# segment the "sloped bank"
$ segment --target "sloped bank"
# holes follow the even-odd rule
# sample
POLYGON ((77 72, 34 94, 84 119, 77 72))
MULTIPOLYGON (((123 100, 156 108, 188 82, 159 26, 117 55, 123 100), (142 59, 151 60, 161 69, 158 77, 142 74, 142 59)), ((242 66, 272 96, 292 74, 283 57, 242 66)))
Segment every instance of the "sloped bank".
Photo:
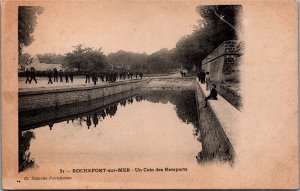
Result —
MULTIPOLYGON (((223 161, 228 161, 233 164, 235 156, 235 152, 233 147, 224 129, 225 128, 222 124, 221 119, 217 117, 216 113, 217 111, 212 108, 210 101, 208 103, 208 107, 204 108, 205 102, 204 100, 206 96, 203 89, 197 80, 195 83, 195 88, 198 112, 198 116, 200 135, 198 138, 202 145, 202 151, 198 154, 197 158, 199 162, 203 162, 212 161, 216 159, 223 161)), ((229 112, 228 115, 232 115, 229 112)), ((218 101, 212 100, 216 102, 218 101)))

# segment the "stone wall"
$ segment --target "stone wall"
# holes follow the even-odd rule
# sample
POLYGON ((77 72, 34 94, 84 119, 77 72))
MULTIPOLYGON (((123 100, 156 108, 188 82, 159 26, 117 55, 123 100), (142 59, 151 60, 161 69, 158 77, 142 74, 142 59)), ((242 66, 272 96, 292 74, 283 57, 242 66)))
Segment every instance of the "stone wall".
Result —
POLYGON ((230 103, 237 108, 240 109, 241 105, 241 97, 237 89, 231 89, 230 84, 236 84, 235 87, 239 87, 240 79, 240 75, 239 77, 240 72, 239 67, 241 63, 241 58, 243 54, 243 50, 244 46, 243 42, 241 42, 234 40, 225 41, 217 48, 202 61, 202 69, 210 73, 211 81, 217 85, 217 89, 219 94, 223 97, 230 103))
POLYGON ((53 89, 32 91, 28 90, 19 92, 19 112, 33 110, 50 107, 54 107, 76 103, 85 102, 118 94, 124 92, 129 91, 143 87, 143 88, 156 89, 182 89, 189 90, 194 89, 194 78, 183 78, 161 77, 151 78, 140 80, 123 81, 109 84, 105 85, 101 85, 86 87, 71 87, 63 89, 53 89))
POLYGON ((202 69, 206 71, 210 72, 211 78, 213 81, 218 82, 228 81, 229 80, 234 81, 238 80, 240 57, 242 56, 243 50, 243 43, 235 40, 231 40, 229 41, 225 41, 217 48, 202 61, 202 69))
POLYGON ((145 79, 146 80, 133 80, 129 82, 119 82, 111 84, 104 85, 98 86, 69 88, 61 89, 44 90, 32 91, 27 91, 19 92, 19 98, 18 102, 19 106, 19 111, 33 110, 38 109, 49 107, 54 107, 76 103, 80 102, 84 102, 105 97, 132 90, 142 87, 149 80, 145 79))
POLYGON ((98 112, 114 104, 131 97, 140 93, 140 89, 133 89, 135 90, 122 92, 114 95, 108 96, 90 101, 86 102, 81 102, 64 105, 57 107, 50 107, 32 110, 27 111, 19 112, 19 126, 21 130, 25 130, 32 129, 52 123, 58 123, 70 118, 70 115, 73 119, 77 118, 98 112))
POLYGON ((232 105, 239 110, 242 106, 242 101, 241 97, 239 93, 229 88, 225 85, 218 83, 217 84, 216 83, 217 87, 218 94, 222 96, 225 99, 232 105))

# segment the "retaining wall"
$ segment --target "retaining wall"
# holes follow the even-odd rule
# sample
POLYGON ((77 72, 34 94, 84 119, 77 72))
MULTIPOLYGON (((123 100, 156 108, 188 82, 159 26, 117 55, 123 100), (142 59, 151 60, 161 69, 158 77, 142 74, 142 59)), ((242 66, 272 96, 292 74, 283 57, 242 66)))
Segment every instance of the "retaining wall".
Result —
POLYGON ((104 85, 100 85, 85 87, 79 87, 59 89, 46 90, 28 91, 23 91, 19 92, 18 100, 19 106, 19 112, 44 108, 49 107, 55 107, 63 105, 73 104, 74 103, 85 102, 109 96, 136 89, 141 87, 150 80, 148 78, 143 80, 135 80, 123 82, 118 82, 110 84, 104 85))
POLYGON ((216 112, 211 106, 210 101, 208 101, 208 106, 204 109, 205 102, 204 100, 206 96, 203 91, 201 87, 199 82, 196 82, 195 86, 196 90, 196 96, 198 112, 198 116, 200 135, 198 138, 202 145, 202 151, 198 154, 197 158, 199 162, 205 162, 210 161, 216 159, 223 161, 228 161, 233 164, 235 156, 235 152, 231 143, 227 135, 223 129, 227 127, 222 126, 219 118, 217 117, 216 112))
POLYGON ((82 102, 70 104, 58 107, 51 107, 40 109, 19 112, 19 126, 21 130, 33 129, 41 126, 48 125, 48 124, 61 122, 71 118, 79 118, 90 114, 91 115, 96 112, 98 112, 104 109, 109 107, 114 104, 131 97, 140 93, 140 89, 133 89, 135 90, 122 92, 117 94, 101 98, 86 102, 82 102))
POLYGON ((230 41, 225 41, 211 53, 202 61, 202 69, 206 71, 210 72, 211 80, 216 82, 220 82, 229 80, 234 81, 238 81, 239 75, 239 70, 240 58, 243 54, 243 49, 244 45, 243 42, 240 42, 236 40, 228 40, 230 41))

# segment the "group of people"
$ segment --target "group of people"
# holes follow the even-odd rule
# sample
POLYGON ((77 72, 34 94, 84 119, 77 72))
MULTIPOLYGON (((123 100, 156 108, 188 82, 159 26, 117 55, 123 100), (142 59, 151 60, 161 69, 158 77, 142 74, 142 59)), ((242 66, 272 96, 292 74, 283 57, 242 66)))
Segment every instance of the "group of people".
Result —
MULTIPOLYGON (((115 72, 104 72, 98 73, 100 72, 94 72, 90 73, 88 70, 85 74, 85 83, 90 83, 92 79, 92 81, 96 86, 98 79, 102 81, 103 82, 111 82, 109 83, 116 82, 119 78, 119 80, 132 79, 134 74, 131 72, 119 72, 121 73, 115 72)), ((143 73, 141 72, 136 72, 135 75, 135 79, 138 79, 138 76, 141 80, 143 77, 143 73)))
POLYGON ((186 72, 181 70, 180 73, 182 77, 185 77, 186 76, 186 72))
POLYGON ((53 82, 54 80, 54 82, 58 82, 58 77, 60 78, 60 82, 64 82, 63 78, 65 78, 65 82, 68 83, 70 82, 73 83, 74 73, 73 71, 67 71, 69 70, 64 71, 60 70, 58 71, 55 67, 55 70, 54 68, 52 72, 52 70, 48 70, 47 73, 48 80, 48 84, 53 84, 53 82), (53 80, 52 82, 52 77, 53 79, 53 80))
POLYGON ((36 84, 37 82, 36 77, 36 73, 34 68, 31 68, 29 71, 28 67, 25 72, 26 79, 25 83, 27 84, 27 83, 31 84, 32 80, 34 80, 36 84))
MULTIPOLYGON (((111 82, 109 83, 115 82, 118 80, 133 79, 135 75, 135 79, 139 79, 138 78, 142 79, 143 77, 143 73, 141 72, 134 72, 136 73, 130 72, 93 72, 87 71, 84 73, 85 77, 85 83, 91 83, 91 81, 96 85, 98 80, 99 81, 106 82, 111 82)), ((53 82, 58 82, 73 83, 74 76, 74 72, 70 70, 58 70, 55 68, 52 70, 47 70, 44 74, 44 71, 42 75, 46 75, 48 79, 48 84, 53 84, 53 82)), ((25 73, 26 79, 25 83, 27 84, 27 83, 31 84, 32 81, 36 81, 34 82, 37 83, 36 74, 36 72, 34 68, 29 69, 26 69, 25 73)))

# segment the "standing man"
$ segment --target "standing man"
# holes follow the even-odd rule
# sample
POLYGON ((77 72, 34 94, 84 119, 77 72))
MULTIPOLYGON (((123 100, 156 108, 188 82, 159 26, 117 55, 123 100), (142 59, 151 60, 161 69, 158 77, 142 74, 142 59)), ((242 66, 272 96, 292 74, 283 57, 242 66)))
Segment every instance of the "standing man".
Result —
POLYGON ((204 108, 208 107, 207 106, 207 100, 217 100, 218 99, 217 96, 218 92, 217 94, 216 85, 214 84, 210 85, 212 86, 211 89, 209 96, 208 95, 205 99, 205 104, 204 108))
POLYGON ((202 69, 200 72, 201 76, 201 84, 204 84, 205 82, 205 73, 202 69))
POLYGON ((92 80, 94 83, 94 85, 96 85, 98 78, 97 80, 97 76, 95 72, 93 72, 92 75, 92 80))
POLYGON ((29 83, 31 84, 31 81, 34 80, 36 84, 37 82, 37 81, 35 77, 36 77, 36 73, 34 68, 32 66, 30 73, 30 79, 29 83))
POLYGON ((60 82, 63 82, 63 71, 61 69, 59 72, 60 80, 60 82))
POLYGON ((53 84, 52 80, 52 76, 53 76, 52 70, 49 70, 47 74, 48 78, 48 84, 51 84, 49 83, 53 84))
POLYGON ((70 73, 70 80, 72 84, 73 82, 74 72, 72 71, 70 71, 69 75, 70 73))
POLYGON ((67 84, 69 81, 69 73, 67 69, 65 72, 65 78, 67 84))
POLYGON ((141 73, 140 71, 139 75, 142 80, 143 75, 142 71, 141 73))
POLYGON ((206 90, 209 90, 210 86, 210 81, 211 83, 210 79, 211 81, 210 77, 209 72, 206 72, 205 80, 206 84, 206 90))
POLYGON ((53 71, 54 79, 53 81, 55 82, 58 82, 58 72, 56 68, 55 67, 53 71))
POLYGON ((86 79, 85 83, 90 83, 90 73, 87 71, 86 70, 85 77, 86 75, 86 79))
POLYGON ((26 78, 25 84, 26 83, 27 85, 27 81, 29 84, 30 80, 29 78, 30 76, 30 72, 28 68, 27 68, 25 72, 26 78))

